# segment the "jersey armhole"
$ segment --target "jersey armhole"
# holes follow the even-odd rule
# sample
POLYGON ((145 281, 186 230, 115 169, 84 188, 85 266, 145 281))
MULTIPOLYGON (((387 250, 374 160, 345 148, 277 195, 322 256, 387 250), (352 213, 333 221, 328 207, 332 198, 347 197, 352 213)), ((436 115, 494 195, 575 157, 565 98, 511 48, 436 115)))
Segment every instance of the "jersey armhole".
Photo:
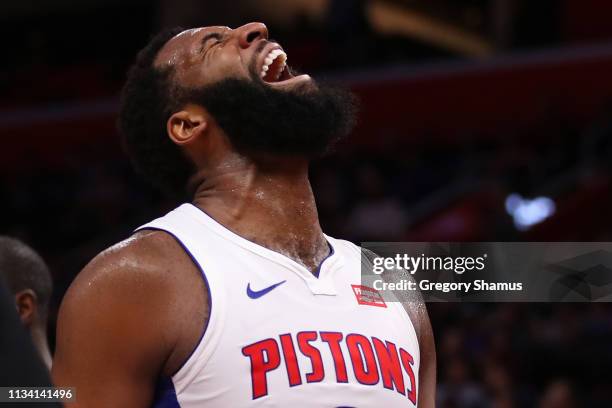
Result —
POLYGON ((213 292, 219 294, 219 290, 213 289, 219 285, 219 282, 215 282, 214 278, 206 274, 204 269, 200 263, 189 249, 189 238, 185 237, 180 238, 178 234, 154 223, 150 223, 137 229, 136 231, 158 231, 163 232, 171 236, 180 246, 189 257, 198 269, 203 280, 208 295, 207 300, 209 313, 207 321, 204 325, 198 341, 193 349, 177 370, 169 377, 172 381, 176 395, 180 395, 198 373, 203 370, 208 360, 212 356, 217 345, 221 332, 220 322, 224 320, 218 316, 224 309, 221 305, 220 299, 213 300, 213 292))

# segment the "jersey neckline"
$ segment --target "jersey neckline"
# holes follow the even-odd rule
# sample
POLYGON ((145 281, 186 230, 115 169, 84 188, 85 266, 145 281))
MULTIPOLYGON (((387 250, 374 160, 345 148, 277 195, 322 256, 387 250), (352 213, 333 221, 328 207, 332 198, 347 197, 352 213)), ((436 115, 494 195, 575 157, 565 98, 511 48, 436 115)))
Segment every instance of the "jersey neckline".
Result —
POLYGON ((330 252, 321 262, 316 269, 316 273, 312 272, 305 267, 289 257, 281 253, 268 248, 247 239, 229 229, 221 224, 203 210, 191 203, 185 203, 178 208, 186 211, 197 220, 214 232, 250 251, 260 255, 275 262, 288 267, 296 272, 304 279, 311 282, 324 280, 329 270, 338 262, 339 254, 329 236, 323 234, 330 248, 330 252))

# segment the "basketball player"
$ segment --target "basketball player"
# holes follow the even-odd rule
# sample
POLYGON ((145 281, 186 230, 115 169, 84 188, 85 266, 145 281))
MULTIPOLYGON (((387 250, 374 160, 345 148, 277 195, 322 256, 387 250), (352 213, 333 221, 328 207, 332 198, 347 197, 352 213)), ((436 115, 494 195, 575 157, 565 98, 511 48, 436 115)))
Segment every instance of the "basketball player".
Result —
POLYGON ((53 378, 58 385, 76 387, 79 407, 299 407, 434 407, 435 358, 432 334, 424 304, 385 302, 360 284, 360 249, 354 245, 322 233, 308 177, 308 164, 351 130, 355 106, 351 94, 317 84, 309 75, 297 75, 286 65, 287 55, 279 44, 269 39, 266 25, 253 23, 234 29, 218 26, 161 33, 140 52, 124 87, 119 122, 125 144, 138 171, 169 193, 188 194, 188 203, 139 228, 133 236, 101 253, 81 272, 65 296, 59 317, 53 378))
MULTIPOLYGON (((48 369, 44 365, 29 336, 20 321, 15 309, 14 298, 7 289, 4 281, 0 278, 0 386, 17 388, 28 387, 47 387, 51 386, 48 369)), ((25 402, 21 401, 17 402, 8 402, 0 403, 1 407, 21 407, 25 408, 40 407, 48 407, 61 408, 61 403, 25 402)))
POLYGON ((29 333, 35 348, 47 368, 51 369, 51 355, 48 344, 47 329, 48 307, 52 292, 52 279, 48 267, 40 256, 31 248, 19 240, 4 236, 0 236, 0 276, 5 282, 7 287, 13 296, 16 309, 22 324, 29 333))

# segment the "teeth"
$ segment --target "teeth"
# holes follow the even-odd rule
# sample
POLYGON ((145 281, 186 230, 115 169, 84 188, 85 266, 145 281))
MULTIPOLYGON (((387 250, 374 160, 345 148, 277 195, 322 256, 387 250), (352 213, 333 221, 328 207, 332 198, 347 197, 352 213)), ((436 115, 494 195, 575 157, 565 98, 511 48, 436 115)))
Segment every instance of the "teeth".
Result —
POLYGON ((287 56, 285 52, 279 49, 274 49, 268 54, 264 60, 264 64, 261 71, 260 75, 263 79, 269 69, 270 65, 278 58, 280 58, 281 65, 280 70, 275 74, 277 81, 286 67, 287 56))

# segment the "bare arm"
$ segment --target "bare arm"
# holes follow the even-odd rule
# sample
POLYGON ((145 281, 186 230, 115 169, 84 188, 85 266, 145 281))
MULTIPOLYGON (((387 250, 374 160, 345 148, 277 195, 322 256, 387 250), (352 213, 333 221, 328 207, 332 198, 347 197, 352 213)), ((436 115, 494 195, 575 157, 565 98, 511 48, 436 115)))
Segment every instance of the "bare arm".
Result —
POLYGON ((128 244, 108 251, 100 255, 81 272, 66 294, 61 307, 58 320, 56 353, 52 373, 56 385, 76 388, 77 402, 67 406, 92 408, 121 407, 137 408, 151 406, 156 379, 164 371, 166 363, 171 356, 177 339, 173 335, 178 331, 172 318, 175 292, 168 273, 147 255, 148 251, 128 244))

